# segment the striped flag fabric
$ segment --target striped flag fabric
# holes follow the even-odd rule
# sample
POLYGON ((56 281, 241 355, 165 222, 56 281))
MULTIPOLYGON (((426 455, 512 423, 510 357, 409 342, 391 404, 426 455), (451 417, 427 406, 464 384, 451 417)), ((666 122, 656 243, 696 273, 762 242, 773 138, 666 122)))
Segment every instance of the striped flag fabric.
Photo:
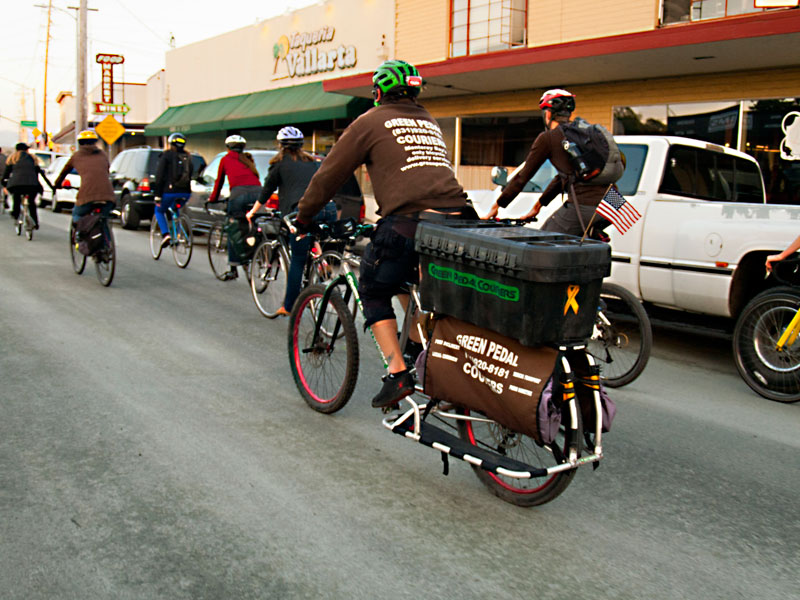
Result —
POLYGON ((631 203, 627 202, 618 190, 615 185, 611 185, 595 211, 613 224, 621 234, 626 233, 642 216, 631 203))

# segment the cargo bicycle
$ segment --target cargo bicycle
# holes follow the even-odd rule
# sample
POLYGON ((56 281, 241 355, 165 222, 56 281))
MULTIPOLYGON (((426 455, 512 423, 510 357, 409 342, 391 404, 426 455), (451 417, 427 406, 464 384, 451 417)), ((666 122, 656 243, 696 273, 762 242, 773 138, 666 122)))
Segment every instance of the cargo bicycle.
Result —
POLYGON ((790 258, 773 264, 773 276, 782 286, 771 288, 755 296, 744 309, 737 320, 733 336, 733 351, 738 372, 750 388, 763 397, 775 401, 789 403, 800 400, 800 345, 797 341, 800 330, 800 286, 789 280, 790 276, 796 277, 800 269, 800 258, 790 258))
MULTIPOLYGON (((168 226, 169 244, 176 265, 181 268, 187 268, 192 255, 193 245, 193 235, 190 220, 184 215, 179 215, 180 204, 175 207, 170 206, 165 214, 168 226)), ((153 260, 159 259, 163 249, 161 232, 155 215, 152 216, 149 237, 149 245, 153 260)))
MULTIPOLYGON (((481 482, 503 500, 519 506, 534 506, 553 500, 567 488, 579 466, 597 463, 602 459, 603 410, 597 365, 582 343, 559 347, 560 376, 553 394, 560 397, 558 408, 563 417, 554 438, 546 442, 457 403, 442 401, 425 395, 421 386, 417 386, 416 394, 403 399, 400 411, 388 414, 382 424, 391 431, 439 451, 447 474, 449 457, 468 462, 481 482), (568 356, 583 355, 589 368, 580 386, 584 393, 580 404, 574 391, 576 378, 568 356), (586 402, 591 403, 590 410, 584 411, 586 402), (588 417, 584 429, 584 412, 588 417)), ((354 300, 359 311, 363 311, 354 268, 358 264, 345 253, 341 273, 327 283, 309 286, 298 297, 290 317, 288 337, 288 351, 293 378, 305 402, 315 411, 330 415, 340 410, 348 403, 356 384, 359 365, 358 335, 349 305, 354 300)), ((422 304, 417 286, 409 285, 410 293, 400 334, 400 347, 404 348, 412 327, 416 328, 427 352, 432 351, 430 341, 437 315, 430 312, 417 319, 422 304)), ((361 236, 369 233, 368 226, 360 226, 354 229, 349 241, 350 246, 361 236)), ((388 363, 376 341, 378 353, 388 373, 388 363)))

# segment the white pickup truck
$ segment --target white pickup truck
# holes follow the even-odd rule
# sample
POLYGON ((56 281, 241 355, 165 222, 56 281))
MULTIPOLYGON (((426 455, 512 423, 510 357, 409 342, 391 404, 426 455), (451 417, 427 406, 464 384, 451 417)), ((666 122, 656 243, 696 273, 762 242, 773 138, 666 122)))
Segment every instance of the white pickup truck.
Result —
MULTIPOLYGON (((612 225, 606 231, 611 235, 612 269, 609 280, 624 287, 646 302, 675 309, 735 318, 750 299, 766 287, 764 261, 767 255, 782 250, 800 234, 800 206, 766 204, 762 176, 757 162, 749 155, 719 146, 691 139, 667 136, 615 136, 627 160, 626 172, 617 184, 621 192, 643 216, 636 224, 622 236, 612 225)), ((525 214, 554 174, 549 161, 528 184, 522 194, 498 216, 512 218, 525 214)), ((497 191, 482 190, 469 193, 479 214, 486 214, 497 191)), ((561 203, 557 198, 539 214, 539 223, 543 222, 561 203)), ((498 185, 505 182, 505 171, 495 171, 493 179, 498 185)))

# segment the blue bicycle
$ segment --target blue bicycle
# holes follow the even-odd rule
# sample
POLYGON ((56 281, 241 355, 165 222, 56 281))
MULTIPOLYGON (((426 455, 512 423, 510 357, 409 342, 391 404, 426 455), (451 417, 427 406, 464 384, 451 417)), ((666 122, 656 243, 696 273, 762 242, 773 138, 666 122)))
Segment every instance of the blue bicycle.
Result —
MULTIPOLYGON (((193 243, 193 236, 190 221, 186 216, 179 214, 175 207, 169 207, 165 215, 167 220, 170 239, 169 243, 176 264, 181 268, 187 268, 192 255, 193 243)), ((151 253, 154 260, 159 260, 163 248, 162 243, 162 235, 155 216, 152 217, 149 240, 151 253)))

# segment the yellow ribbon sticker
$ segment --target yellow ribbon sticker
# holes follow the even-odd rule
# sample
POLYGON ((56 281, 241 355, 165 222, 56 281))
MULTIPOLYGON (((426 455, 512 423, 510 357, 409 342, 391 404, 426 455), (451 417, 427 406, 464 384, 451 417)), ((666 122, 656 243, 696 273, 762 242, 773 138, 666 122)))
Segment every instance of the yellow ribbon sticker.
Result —
POLYGON ((565 316, 570 308, 571 308, 577 316, 579 310, 579 306, 576 300, 576 297, 580 289, 580 285, 569 285, 567 291, 568 297, 564 307, 564 314, 565 316))

